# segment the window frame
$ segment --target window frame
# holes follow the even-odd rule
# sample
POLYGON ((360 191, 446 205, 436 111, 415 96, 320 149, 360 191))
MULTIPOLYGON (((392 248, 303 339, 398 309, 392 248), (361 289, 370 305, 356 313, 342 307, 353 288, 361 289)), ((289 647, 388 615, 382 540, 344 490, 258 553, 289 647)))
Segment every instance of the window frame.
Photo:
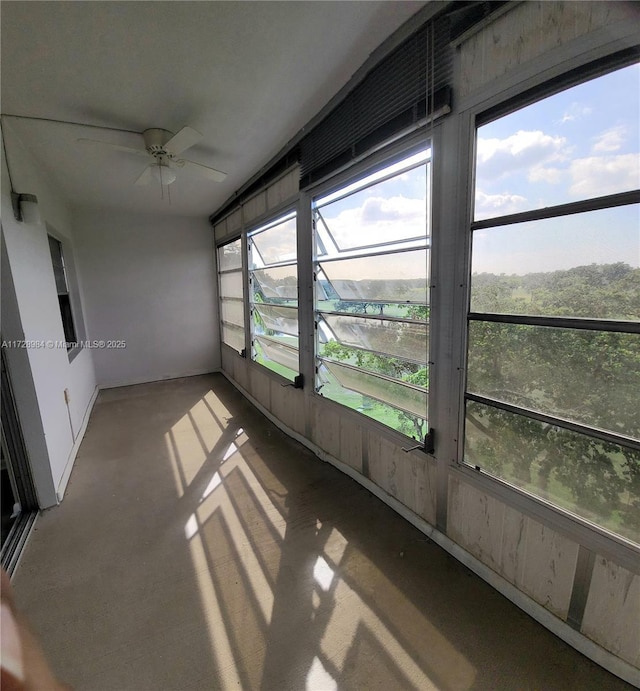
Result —
POLYGON ((221 346, 223 345, 231 349, 242 357, 246 357, 246 350, 247 306, 245 284, 245 269, 246 263, 244 258, 245 252, 245 242, 242 234, 232 238, 225 238, 222 243, 215 245, 218 289, 219 316, 220 334, 219 334, 221 346), (221 270, 220 259, 220 251, 226 246, 237 242, 240 242, 240 267, 236 268, 221 270), (242 298, 228 297, 223 297, 221 276, 238 272, 240 275, 242 294, 242 298), (225 299, 236 302, 242 306, 243 326, 241 327, 230 322, 226 322, 223 318, 222 304, 225 299), (223 326, 229 326, 233 329, 242 329, 242 334, 244 345, 242 349, 238 350, 233 346, 225 342, 223 336, 223 326))
MULTIPOLYGON (((512 86, 504 93, 477 102, 461 114, 465 133, 462 139, 468 143, 468 155, 463 164, 468 182, 463 222, 466 230, 464 242, 464 271, 461 275, 465 289, 464 305, 459 317, 462 326, 460 348, 460 375, 458 385, 458 413, 456 470, 471 479, 484 490, 533 516, 553 525, 605 555, 612 555, 622 564, 632 564, 640 552, 640 546, 634 541, 555 503, 465 461, 465 424, 467 399, 484 402, 481 397, 467 391, 469 356, 469 328, 472 321, 480 321, 640 334, 640 322, 621 320, 493 314, 471 311, 471 288, 473 245, 473 233, 477 230, 552 218, 640 203, 640 189, 622 192, 489 218, 474 220, 476 180, 476 143, 479 128, 539 101, 579 85, 587 83, 620 69, 638 63, 640 56, 638 49, 626 49, 558 74, 558 66, 528 79, 528 83, 538 82, 526 90, 512 86)), ((519 409, 532 419, 537 419, 589 437, 617 443, 635 449, 640 447, 640 442, 627 437, 550 415, 487 399, 487 404, 504 409, 519 409)))
MULTIPOLYGON (((437 128, 423 128, 403 136, 396 141, 375 151, 303 190, 308 202, 311 221, 311 268, 314 281, 311 311, 315 328, 312 341, 313 382, 309 390, 311 396, 322 399, 325 404, 332 406, 342 414, 353 415, 359 423, 381 432, 388 437, 396 437, 403 444, 412 443, 409 449, 402 446, 405 451, 417 449, 433 455, 435 432, 430 422, 434 401, 431 385, 427 389, 427 406, 425 412, 429 411, 426 421, 427 426, 424 440, 420 441, 388 425, 345 405, 324 396, 318 392, 315 379, 317 370, 318 354, 315 275, 319 259, 316 255, 316 233, 313 223, 315 201, 334 194, 338 195, 326 205, 342 199, 401 174, 401 170, 381 177, 368 185, 344 194, 338 194, 359 181, 424 151, 430 151, 425 163, 406 167, 407 171, 426 163, 427 187, 426 201, 427 209, 427 226, 424 244, 417 248, 408 246, 398 251, 425 250, 429 253, 429 274, 427 278, 427 306, 432 307, 430 296, 433 270, 434 184, 434 142, 437 128)), ((358 258, 357 252, 364 251, 364 256, 386 254, 383 243, 345 249, 346 258, 358 258)), ((432 351, 436 346, 434 338, 430 337, 428 342, 427 363, 431 384, 432 351)), ((433 319, 431 313, 426 324, 429 330, 433 319)), ((409 244, 416 241, 409 239, 399 242, 409 244)))
POLYGON ((72 251, 65 239, 60 236, 47 224, 47 238, 54 276, 63 332, 65 337, 65 343, 72 343, 71 347, 67 346, 66 351, 70 363, 74 360, 83 348, 83 342, 85 338, 84 324, 75 270, 75 265, 72 251), (66 293, 59 293, 56 278, 56 270, 51 245, 52 240, 56 243, 60 254, 62 274, 66 289, 66 293), (63 307, 60 298, 63 294, 67 298, 66 305, 74 338, 72 341, 67 341, 67 337, 63 307))
POLYGON ((286 206, 269 211, 267 215, 262 215, 247 225, 243 232, 246 243, 243 259, 247 268, 245 303, 246 314, 249 326, 247 332, 248 348, 246 352, 247 360, 298 388, 302 388, 301 343, 300 312, 300 260, 298 250, 298 239, 299 227, 298 206, 297 202, 286 206), (295 260, 286 260, 265 264, 265 268, 277 268, 295 265, 297 278, 296 292, 297 294, 295 307, 298 324, 298 366, 293 375, 289 377, 257 361, 254 356, 254 340, 256 336, 254 328, 252 288, 253 272, 261 270, 261 268, 253 269, 251 265, 251 246, 252 238, 290 220, 295 221, 295 260))

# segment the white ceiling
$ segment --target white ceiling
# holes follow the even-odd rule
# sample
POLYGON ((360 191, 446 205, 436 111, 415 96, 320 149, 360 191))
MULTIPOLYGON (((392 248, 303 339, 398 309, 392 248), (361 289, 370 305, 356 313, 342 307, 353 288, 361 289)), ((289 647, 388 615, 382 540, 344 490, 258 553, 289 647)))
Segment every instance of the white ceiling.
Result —
POLYGON ((183 156, 229 173, 224 183, 214 183, 182 169, 171 189, 171 204, 160 198, 160 187, 132 186, 147 162, 134 154, 80 144, 76 139, 86 137, 140 148, 141 135, 38 120, 3 118, 9 163, 12 137, 18 136, 72 204, 197 216, 208 216, 257 172, 330 100, 383 40, 425 5, 426 1, 246 2, 136 2, 88 1, 18 2, 3 0, 0 6, 2 50, 2 113, 96 125, 140 133, 151 126, 176 131, 187 124, 204 134, 203 140, 183 156))

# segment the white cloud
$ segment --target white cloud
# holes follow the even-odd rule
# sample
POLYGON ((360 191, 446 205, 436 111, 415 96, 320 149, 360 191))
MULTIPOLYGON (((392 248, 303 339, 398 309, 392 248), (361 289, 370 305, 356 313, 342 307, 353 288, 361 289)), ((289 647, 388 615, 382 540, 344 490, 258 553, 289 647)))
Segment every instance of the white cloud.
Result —
POLYGON ((338 215, 332 218, 325 216, 329 229, 339 246, 346 247, 362 244, 375 244, 386 241, 424 235, 426 224, 426 209, 424 200, 398 196, 389 198, 379 197, 368 197, 360 207, 342 210, 338 215))
POLYGON ((478 138, 477 146, 478 176, 485 179, 493 179, 502 177, 515 170, 528 168, 553 161, 563 160, 566 155, 565 149, 567 142, 565 137, 548 135, 539 130, 526 131, 520 130, 514 134, 504 139, 493 138, 489 139, 478 138))
POLYGON ((592 108, 576 102, 573 102, 560 120, 561 125, 569 122, 573 122, 589 116, 592 112, 592 108))
POLYGON ((367 198, 360 210, 360 217, 363 222, 391 221, 406 220, 418 217, 424 216, 425 212, 425 201, 418 199, 410 199, 400 196, 391 198, 371 197, 367 198))
POLYGON ((540 166, 535 166, 529 171, 528 180, 531 182, 545 182, 551 184, 556 184, 560 182, 565 172, 559 168, 540 166))
POLYGON ((640 153, 625 154, 608 156, 594 156, 574 160, 571 164, 570 171, 573 182, 570 188, 570 193, 577 197, 588 197, 605 195, 633 189, 640 187, 640 153))
POLYGON ((525 209, 527 205, 527 201, 525 197, 519 195, 507 193, 497 194, 486 194, 478 189, 476 193, 475 220, 516 213, 525 209))
POLYGON ((625 126, 618 126, 603 132, 599 135, 593 138, 594 143, 592 147, 592 152, 596 153, 601 152, 607 153, 619 150, 626 139, 627 131, 625 126))
MULTIPOLYGON (((256 235, 253 241, 264 262, 268 264, 280 261, 289 260, 296 257, 296 222, 294 218, 256 235)), ((257 255, 254 261, 258 261, 257 255)))

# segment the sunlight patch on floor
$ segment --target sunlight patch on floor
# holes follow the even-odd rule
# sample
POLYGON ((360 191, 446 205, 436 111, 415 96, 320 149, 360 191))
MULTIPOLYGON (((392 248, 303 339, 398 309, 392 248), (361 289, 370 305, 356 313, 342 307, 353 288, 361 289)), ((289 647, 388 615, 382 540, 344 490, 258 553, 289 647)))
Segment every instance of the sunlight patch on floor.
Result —
POLYGON ((211 578, 202 541, 200 535, 196 532, 189 543, 190 551, 199 588, 202 605, 202 609, 211 641, 211 649, 219 671, 217 682, 222 688, 236 691, 242 688, 240 677, 233 654, 231 645, 219 604, 219 598, 211 578))
POLYGON ((219 472, 215 472, 206 488, 203 493, 200 502, 204 501, 222 482, 219 472))
POLYGON ((323 665, 319 658, 315 657, 307 675, 305 687, 306 691, 337 691, 338 687, 336 682, 323 665))
POLYGON ((335 574, 333 570, 322 556, 318 556, 314 565, 313 572, 314 579, 319 586, 326 592, 330 590, 335 574))
MULTIPOLYGON (((241 427, 233 435, 213 418, 212 409, 222 416, 229 413, 209 391, 207 405, 196 404, 169 432, 166 438, 178 491, 183 493, 208 458, 212 463, 209 480, 185 525, 213 651, 222 675, 219 681, 225 688, 241 688, 241 682, 258 683, 267 663, 263 656, 269 645, 269 633, 275 606, 274 586, 278 581, 281 556, 287 533, 285 487, 281 495, 276 482, 263 485, 265 478, 255 473, 245 457, 260 465, 260 457, 251 446, 242 447, 249 440, 241 427), (210 458, 210 452, 225 434, 229 435, 216 452, 217 458, 210 458), (237 630, 240 621, 245 630, 250 620, 250 640, 237 630)), ((324 542, 302 578, 312 577, 308 603, 310 620, 319 626, 311 652, 313 656, 304 684, 308 690, 331 691, 350 678, 358 660, 358 673, 367 675, 368 661, 379 665, 384 674, 423 691, 435 690, 437 679, 455 679, 461 688, 470 688, 476 676, 475 670, 375 564, 353 549, 340 531, 316 518, 314 536, 324 542), (422 662, 414 655, 414 637, 429 641, 429 654, 422 662), (384 592, 383 602, 371 596, 379 589, 384 592), (455 673, 443 668, 454 664, 455 673)))

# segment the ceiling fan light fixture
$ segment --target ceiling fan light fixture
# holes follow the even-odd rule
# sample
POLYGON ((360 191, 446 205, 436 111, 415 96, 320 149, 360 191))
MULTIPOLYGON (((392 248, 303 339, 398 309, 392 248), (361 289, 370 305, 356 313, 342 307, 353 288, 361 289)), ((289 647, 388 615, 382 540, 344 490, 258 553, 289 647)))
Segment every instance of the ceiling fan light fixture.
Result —
POLYGON ((168 185, 172 183, 176 180, 176 173, 170 166, 165 163, 156 163, 151 166, 151 174, 155 180, 163 185, 168 185))

